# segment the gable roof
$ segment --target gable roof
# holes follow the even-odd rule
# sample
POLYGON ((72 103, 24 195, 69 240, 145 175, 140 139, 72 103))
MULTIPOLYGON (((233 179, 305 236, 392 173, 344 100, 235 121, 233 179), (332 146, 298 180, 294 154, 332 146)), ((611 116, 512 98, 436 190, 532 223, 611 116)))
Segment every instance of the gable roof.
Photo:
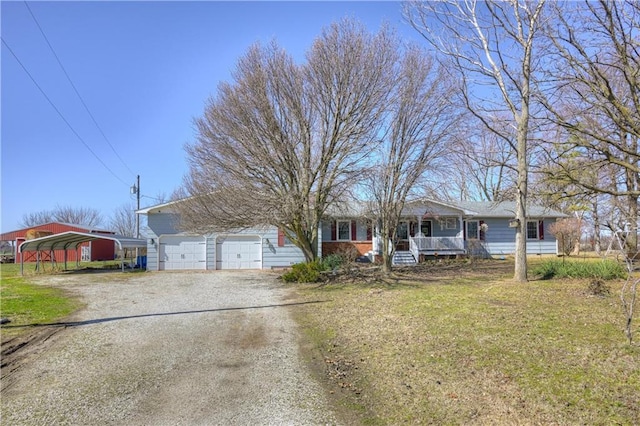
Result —
MULTIPOLYGON (((464 201, 456 203, 460 206, 475 211, 477 217, 498 218, 511 218, 515 217, 516 207, 516 203, 508 201, 500 202, 493 202, 464 201)), ((529 205, 527 208, 527 216, 530 217, 541 218, 545 217, 550 218, 556 218, 569 217, 566 214, 549 208, 538 205, 529 205)))
POLYGON ((114 234, 114 232, 109 230, 101 229, 84 225, 53 221, 10 231, 0 234, 0 240, 8 240, 10 241, 23 236, 28 231, 32 229, 39 230, 45 229, 50 230, 52 227, 57 233, 73 230, 80 232, 93 233, 114 234))

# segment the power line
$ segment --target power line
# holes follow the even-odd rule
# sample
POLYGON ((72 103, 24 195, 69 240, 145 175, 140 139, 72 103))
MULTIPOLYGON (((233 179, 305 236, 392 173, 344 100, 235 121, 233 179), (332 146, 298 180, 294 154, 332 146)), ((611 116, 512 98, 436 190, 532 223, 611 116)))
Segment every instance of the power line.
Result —
POLYGON ((130 173, 134 176, 136 175, 120 156, 109 140, 85 102, 66 70, 61 61, 32 11, 27 2, 25 1, 24 3, 50 49, 57 61, 59 65, 76 94, 95 125, 104 139, 117 157, 130 173))
POLYGON ((106 164, 91 148, 76 131, 44 91, 11 48, 3 37, 0 37, 2 42, 19 64, 52 107, 58 114, 65 123, 74 134, 89 151, 112 175, 126 186, 130 186, 111 170, 106 164))

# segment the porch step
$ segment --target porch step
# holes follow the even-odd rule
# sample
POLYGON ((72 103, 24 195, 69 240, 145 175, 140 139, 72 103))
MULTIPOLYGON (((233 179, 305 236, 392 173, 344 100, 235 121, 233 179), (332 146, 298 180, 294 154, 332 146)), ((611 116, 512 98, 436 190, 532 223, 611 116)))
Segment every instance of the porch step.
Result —
POLYGON ((408 251, 397 251, 394 253, 393 262, 392 260, 393 265, 409 265, 416 264, 417 262, 412 253, 408 251))

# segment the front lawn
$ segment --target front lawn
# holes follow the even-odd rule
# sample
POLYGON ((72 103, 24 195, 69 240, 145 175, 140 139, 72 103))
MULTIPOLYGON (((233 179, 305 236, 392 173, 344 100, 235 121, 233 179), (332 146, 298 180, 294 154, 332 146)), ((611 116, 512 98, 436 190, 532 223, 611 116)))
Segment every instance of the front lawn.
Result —
MULTIPOLYGON (((624 321, 619 296, 622 281, 608 281, 612 294, 604 297, 594 296, 587 291, 588 280, 547 280, 518 284, 512 283, 509 262, 487 261, 472 265, 461 263, 445 266, 418 267, 393 280, 369 284, 358 283, 296 286, 304 299, 325 301, 298 310, 298 320, 321 354, 325 378, 339 403, 356 413, 359 422, 366 424, 640 424, 640 344, 629 345, 623 333, 624 321)), ((639 318, 635 316, 636 339, 640 340, 639 318)))
POLYGON ((0 264, 0 314, 2 318, 8 318, 11 322, 2 327, 2 341, 28 331, 30 327, 15 327, 19 326, 27 326, 33 324, 43 324, 55 322, 67 316, 79 308, 80 304, 77 300, 67 295, 61 290, 30 283, 28 275, 24 277, 20 276, 20 264, 0 264))

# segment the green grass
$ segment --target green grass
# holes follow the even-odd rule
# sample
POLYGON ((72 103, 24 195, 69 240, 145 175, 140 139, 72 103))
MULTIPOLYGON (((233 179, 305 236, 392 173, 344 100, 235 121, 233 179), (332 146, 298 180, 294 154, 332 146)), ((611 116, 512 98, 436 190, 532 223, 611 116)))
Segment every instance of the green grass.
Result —
POLYGON ((607 280, 624 278, 628 274, 625 266, 620 263, 613 260, 592 260, 586 261, 582 260, 566 260, 552 259, 539 263, 532 267, 532 271, 533 275, 539 276, 544 279, 557 278, 597 278, 607 280))
POLYGON ((305 308, 298 317, 302 325, 316 336, 327 336, 327 340, 317 345, 325 357, 349 360, 353 367, 345 379, 362 391, 349 397, 366 406, 371 416, 361 419, 361 423, 395 424, 412 423, 461 424, 640 424, 640 345, 628 345, 623 333, 624 321, 618 297, 621 281, 611 282, 612 297, 591 297, 587 291, 587 280, 552 280, 515 284, 500 271, 492 275, 485 269, 478 271, 476 280, 470 279, 468 269, 461 265, 461 271, 430 281, 416 279, 415 285, 337 285, 306 287, 300 293, 316 300, 323 298, 328 302, 305 308))
POLYGON ((28 327, 12 328, 16 326, 51 323, 62 319, 70 314, 80 307, 80 302, 59 289, 30 283, 29 276, 20 277, 20 265, 14 264, 0 264, 0 315, 4 318, 10 318, 9 329, 3 326, 2 333, 3 340, 28 331, 28 327))

